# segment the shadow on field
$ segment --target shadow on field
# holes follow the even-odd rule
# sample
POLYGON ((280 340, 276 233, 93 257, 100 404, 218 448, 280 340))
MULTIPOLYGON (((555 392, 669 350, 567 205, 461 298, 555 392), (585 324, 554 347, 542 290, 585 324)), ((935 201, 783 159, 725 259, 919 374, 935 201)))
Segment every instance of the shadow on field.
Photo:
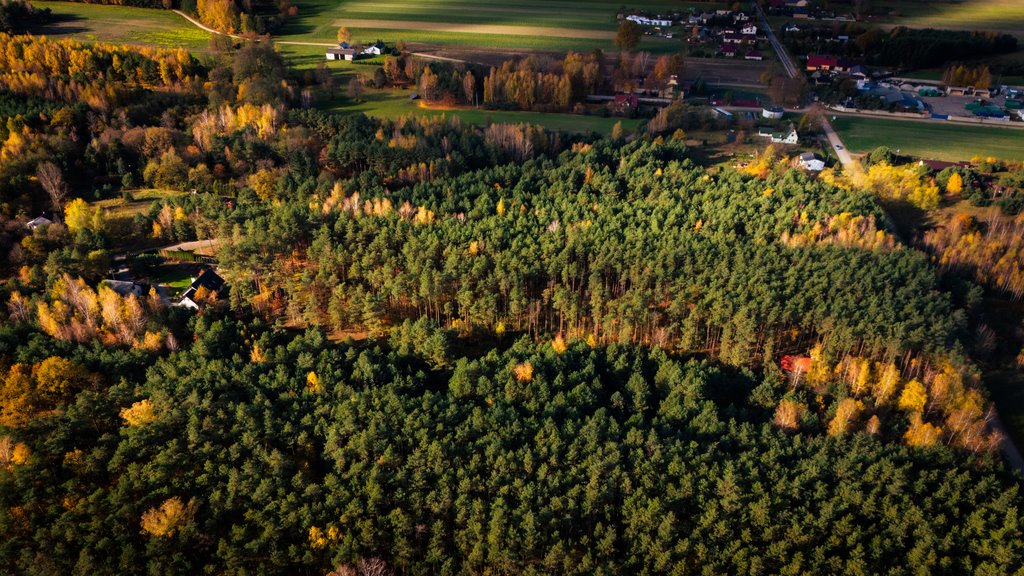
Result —
POLYGON ((72 34, 89 32, 91 28, 81 25, 74 25, 78 22, 85 23, 86 19, 70 14, 51 14, 49 21, 43 24, 34 25, 30 28, 30 32, 35 35, 45 35, 72 34))

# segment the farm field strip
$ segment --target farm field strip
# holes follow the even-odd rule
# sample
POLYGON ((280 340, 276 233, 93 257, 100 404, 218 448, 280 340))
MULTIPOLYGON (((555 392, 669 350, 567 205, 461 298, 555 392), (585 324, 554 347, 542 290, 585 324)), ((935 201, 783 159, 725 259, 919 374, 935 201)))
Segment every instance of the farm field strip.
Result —
POLYGON ((990 156, 1010 160, 1024 160, 1024 131, 994 126, 972 126, 878 118, 863 118, 840 115, 832 124, 848 148, 856 152, 869 152, 879 146, 886 146, 917 157, 947 161, 959 161, 970 160, 974 155, 990 156))
MULTIPOLYGON (((469 46, 563 51, 568 50, 613 49, 611 43, 618 25, 616 16, 624 4, 610 1, 586 2, 578 0, 530 0, 508 4, 492 0, 473 2, 465 0, 429 0, 422 2, 407 0, 387 0, 377 3, 366 0, 297 0, 298 15, 288 21, 277 36, 281 41, 334 40, 338 26, 348 27, 357 39, 364 41, 380 38, 386 40, 401 38, 408 42, 469 46), (492 38, 507 37, 496 45, 492 38)), ((660 12, 691 9, 710 10, 726 6, 725 2, 648 1, 627 4, 629 8, 660 12)), ((642 49, 664 52, 667 48, 660 38, 646 37, 641 44, 642 49)), ((679 41, 669 43, 679 50, 679 41)))
POLYGON ((468 23, 464 24, 449 24, 434 22, 390 20, 365 20, 344 18, 334 22, 338 26, 344 26, 355 29, 374 28, 389 28, 395 30, 422 31, 431 31, 460 34, 467 33, 489 35, 538 36, 565 38, 598 39, 614 39, 614 32, 580 30, 571 28, 552 28, 529 26, 485 24, 468 23))

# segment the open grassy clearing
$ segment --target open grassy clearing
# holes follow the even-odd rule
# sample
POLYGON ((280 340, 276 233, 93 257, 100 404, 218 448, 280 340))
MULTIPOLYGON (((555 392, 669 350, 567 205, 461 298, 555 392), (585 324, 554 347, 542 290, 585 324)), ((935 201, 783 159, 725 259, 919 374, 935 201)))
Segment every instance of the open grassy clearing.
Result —
POLYGON ((123 198, 111 198, 92 202, 91 205, 99 207, 104 211, 104 215, 107 219, 130 218, 138 214, 146 214, 153 204, 164 199, 187 194, 180 191, 161 189, 141 189, 131 191, 131 201, 123 198))
POLYGON ((974 126, 889 119, 840 116, 833 123, 844 143, 851 151, 864 153, 883 145, 917 157, 948 161, 970 160, 975 155, 990 156, 1012 160, 1024 160, 1024 130, 991 126, 974 126))
POLYGON ((432 108, 423 106, 421 102, 410 100, 411 90, 367 90, 360 102, 353 102, 341 96, 332 102, 324 103, 323 108, 340 113, 363 113, 369 116, 389 118, 397 118, 410 115, 423 116, 439 116, 458 117, 465 122, 477 125, 487 125, 493 123, 526 123, 540 125, 550 130, 572 132, 594 132, 602 134, 610 133, 614 124, 621 121, 624 129, 628 131, 635 130, 643 121, 639 119, 579 115, 559 113, 546 113, 507 111, 500 111, 466 108, 432 108))
MULTIPOLYGON (((618 25, 615 17, 623 3, 612 1, 556 0, 549 2, 534 0, 509 4, 491 0, 478 1, 466 0, 387 0, 378 3, 367 0, 297 0, 299 14, 287 23, 279 38, 291 41, 334 41, 338 26, 347 26, 358 40, 398 40, 426 44, 561 51, 570 50, 613 49, 611 39, 618 25)), ((669 0, 647 0, 625 5, 655 12, 691 8, 706 10, 727 6, 725 2, 673 2, 669 0)), ((660 42, 648 36, 640 45, 645 49, 679 48, 680 42, 660 42)))
POLYGON ((54 37, 64 37, 82 41, 158 46, 170 48, 182 47, 194 51, 206 50, 210 34, 195 27, 173 12, 155 9, 100 5, 69 2, 35 1, 33 5, 43 8, 49 8, 55 16, 55 22, 33 29, 32 33, 54 37))

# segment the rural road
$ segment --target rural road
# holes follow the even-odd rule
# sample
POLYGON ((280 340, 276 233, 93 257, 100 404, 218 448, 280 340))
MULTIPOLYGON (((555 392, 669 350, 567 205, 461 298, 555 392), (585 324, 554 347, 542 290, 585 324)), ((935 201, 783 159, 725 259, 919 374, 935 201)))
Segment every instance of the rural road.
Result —
POLYGON ((843 144, 838 134, 834 129, 827 117, 823 115, 823 120, 822 124, 826 136, 833 149, 843 166, 844 170, 848 170, 855 166, 856 162, 843 144))

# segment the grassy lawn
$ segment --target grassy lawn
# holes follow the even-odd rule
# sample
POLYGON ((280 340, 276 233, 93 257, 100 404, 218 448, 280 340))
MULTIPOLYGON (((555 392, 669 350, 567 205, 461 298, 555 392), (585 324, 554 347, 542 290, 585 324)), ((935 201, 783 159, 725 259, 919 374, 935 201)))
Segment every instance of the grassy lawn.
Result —
POLYGON ((885 145, 920 158, 950 161, 970 160, 975 155, 990 156, 1010 160, 1024 160, 1024 130, 986 126, 970 126, 936 122, 931 123, 889 119, 840 116, 832 123, 845 144, 853 152, 869 152, 879 146, 885 145))
POLYGON ((132 200, 128 201, 122 198, 113 198, 91 202, 92 205, 102 208, 107 219, 131 218, 137 214, 144 214, 148 212, 153 203, 171 197, 184 195, 185 192, 171 190, 153 189, 141 189, 132 191, 132 200))
POLYGON ((643 121, 639 119, 579 115, 560 113, 548 113, 504 111, 464 108, 450 108, 444 109, 423 107, 421 102, 408 99, 413 90, 367 90, 360 102, 352 102, 345 98, 339 98, 332 102, 323 104, 325 109, 341 113, 363 113, 369 116, 389 118, 397 118, 409 115, 458 117, 465 122, 477 125, 487 125, 493 123, 525 123, 541 125, 550 130, 572 132, 594 132, 602 134, 610 133, 615 123, 621 121, 624 129, 628 131, 635 130, 643 121))
POLYGON ((56 22, 33 29, 33 33, 53 37, 66 37, 81 41, 158 46, 172 48, 182 47, 195 51, 201 51, 206 49, 210 34, 198 29, 175 13, 163 10, 120 6, 99 5, 69 2, 33 1, 34 5, 41 8, 49 8, 56 17, 56 22))
MULTIPOLYGON (((610 0, 529 0, 513 3, 490 0, 297 0, 298 16, 289 20, 279 36, 280 40, 334 42, 338 26, 347 26, 357 41, 383 40, 389 42, 401 39, 410 42, 450 46, 553 51, 604 49, 614 49, 612 39, 618 25, 616 16, 623 3, 610 0)), ((669 0, 643 0, 626 4, 631 8, 642 8, 653 12, 692 8, 703 10, 725 7, 727 2, 680 2, 669 0)), ((680 41, 645 37, 640 48, 656 52, 672 51, 680 47, 680 41)))

